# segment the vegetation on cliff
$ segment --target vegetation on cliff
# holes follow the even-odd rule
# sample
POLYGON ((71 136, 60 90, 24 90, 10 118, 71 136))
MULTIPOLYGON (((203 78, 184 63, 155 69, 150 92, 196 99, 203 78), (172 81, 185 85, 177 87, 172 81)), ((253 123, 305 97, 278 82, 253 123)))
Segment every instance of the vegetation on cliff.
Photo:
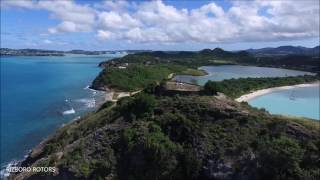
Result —
POLYGON ((35 150, 36 155, 30 155, 22 164, 26 166, 54 166, 59 168, 59 172, 55 174, 31 174, 23 173, 16 176, 27 178, 72 179, 80 178, 85 179, 170 179, 309 179, 315 179, 320 176, 318 167, 319 151, 319 126, 311 125, 304 120, 270 115, 264 111, 253 108, 244 103, 239 103, 227 98, 223 99, 212 96, 158 96, 148 93, 141 93, 134 96, 120 99, 114 107, 110 102, 98 111, 65 126, 35 150))
POLYGON ((129 91, 144 90, 130 97, 121 98, 116 102, 106 102, 96 111, 63 127, 33 150, 20 166, 53 166, 59 168, 55 174, 28 172, 10 175, 14 179, 118 179, 123 180, 178 179, 266 179, 316 179, 320 176, 319 165, 320 132, 319 122, 305 119, 271 115, 263 109, 254 108, 245 103, 238 103, 231 99, 254 90, 271 87, 319 81, 319 76, 308 76, 277 78, 259 78, 233 79, 220 82, 208 82, 197 95, 167 95, 160 93, 164 80, 168 79, 172 73, 180 74, 187 73, 199 73, 194 69, 201 65, 215 64, 218 59, 229 62, 239 62, 254 58, 246 52, 227 52, 219 49, 196 52, 179 52, 172 54, 161 52, 141 53, 127 56, 100 65, 106 67, 94 81, 92 87, 96 89, 110 88, 129 91), (222 92, 231 97, 215 96, 217 92, 222 92))
POLYGON ((202 75, 206 74, 202 70, 192 69, 185 66, 177 65, 160 64, 152 65, 148 65, 134 64, 124 68, 113 67, 109 67, 103 70, 93 82, 91 87, 95 89, 100 89, 104 91, 105 87, 118 90, 125 91, 135 91, 140 90, 144 88, 149 84, 153 82, 159 82, 166 79, 170 78, 170 74, 174 73, 177 74, 202 75))
POLYGON ((233 52, 225 51, 219 48, 212 49, 207 49, 197 52, 189 52, 185 51, 169 52, 158 51, 148 52, 143 52, 134 54, 130 54, 123 57, 100 63, 99 66, 105 68, 94 81, 91 86, 93 89, 104 90, 110 88, 127 91, 134 91, 143 89, 149 84, 155 81, 160 81, 168 78, 169 74, 174 73, 179 74, 198 75, 205 75, 205 72, 197 69, 199 66, 229 64, 236 64, 262 66, 280 67, 310 71, 319 72, 319 57, 317 56, 298 55, 276 56, 256 57, 245 51, 233 52))
MULTIPOLYGON (((142 64, 170 64, 186 66, 192 68, 207 65, 214 65, 216 60, 223 60, 227 63, 224 64, 230 64, 235 63, 242 60, 252 60, 255 58, 245 51, 235 52, 224 51, 223 49, 219 48, 212 49, 214 50, 209 49, 205 49, 201 51, 197 52, 186 51, 168 52, 159 51, 147 52, 132 54, 119 58, 113 60, 100 63, 100 66, 108 67, 113 66, 119 64, 129 63, 142 64)), ((216 64, 222 64, 220 62, 216 64)))
POLYGON ((100 66, 104 67, 108 67, 113 66, 118 64, 129 63, 133 63, 142 64, 146 63, 157 64, 174 64, 181 65, 194 68, 201 66, 211 65, 232 64, 250 65, 259 66, 279 67, 291 69, 295 69, 316 72, 320 72, 319 61, 320 63, 319 48, 314 50, 316 51, 310 55, 302 54, 279 54, 264 56, 259 55, 251 54, 246 51, 240 51, 236 52, 226 51, 220 48, 216 48, 214 49, 206 49, 196 52, 185 51, 167 52, 162 51, 144 52, 140 53, 132 54, 119 58, 113 60, 100 63, 100 66))

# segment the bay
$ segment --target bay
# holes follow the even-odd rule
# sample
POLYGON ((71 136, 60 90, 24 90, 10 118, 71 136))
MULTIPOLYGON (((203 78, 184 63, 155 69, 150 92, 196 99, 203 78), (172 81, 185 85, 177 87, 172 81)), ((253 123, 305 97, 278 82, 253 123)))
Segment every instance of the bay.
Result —
POLYGON ((200 85, 204 85, 206 82, 210 80, 215 81, 221 81, 225 79, 240 78, 245 78, 252 77, 256 78, 261 77, 277 77, 296 76, 308 74, 310 75, 314 74, 312 73, 301 71, 293 70, 277 68, 261 67, 250 66, 232 65, 223 65, 219 66, 203 66, 198 69, 200 69, 205 70, 208 74, 209 75, 201 76, 180 75, 176 75, 174 79, 178 81, 192 83, 196 83, 200 85))

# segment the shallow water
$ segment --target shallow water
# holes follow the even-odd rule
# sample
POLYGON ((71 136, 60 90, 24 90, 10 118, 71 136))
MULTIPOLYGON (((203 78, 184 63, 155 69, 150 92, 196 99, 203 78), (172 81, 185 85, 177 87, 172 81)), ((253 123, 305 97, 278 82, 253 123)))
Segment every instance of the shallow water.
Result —
POLYGON ((320 102, 319 98, 320 94, 319 93, 320 89, 318 85, 318 87, 306 87, 296 88, 288 90, 279 91, 260 96, 248 102, 251 105, 260 108, 264 108, 271 113, 276 114, 283 114, 295 116, 301 116, 319 120, 320 118, 319 106, 320 102))
MULTIPOLYGON (((293 91, 289 90, 276 92, 259 97, 249 102, 253 106, 261 108, 264 108, 272 113, 277 114, 284 114, 296 116, 302 116, 311 118, 315 119, 319 119, 319 87, 309 87, 307 88, 298 88, 293 91), (290 99, 291 92, 296 98, 294 100, 290 99)), ((204 85, 207 81, 211 80, 216 81, 221 81, 225 79, 237 78, 256 77, 278 77, 295 76, 307 74, 314 75, 312 73, 301 71, 292 70, 276 68, 258 67, 249 66, 229 65, 224 65, 220 66, 205 66, 198 68, 204 70, 208 72, 208 75, 204 76, 185 76, 187 75, 176 76, 175 79, 179 81, 192 83, 196 83, 200 85, 204 85)))
POLYGON ((258 77, 278 77, 295 76, 307 74, 314 74, 312 73, 307 72, 292 70, 276 68, 258 67, 251 66, 229 65, 223 65, 221 66, 205 66, 198 68, 204 70, 209 74, 204 76, 199 76, 179 75, 174 78, 174 79, 179 81, 192 83, 196 83, 200 85, 204 85, 206 82, 210 80, 215 81, 221 81, 225 79, 237 78, 258 77))
POLYGON ((101 70, 97 66, 99 62, 114 57, 114 55, 108 56, 75 56, 53 57, 1 57, 1 154, 1 167, 15 159, 20 159, 33 147, 63 124, 90 111, 94 110, 96 104, 104 98, 102 92, 93 91, 88 88, 88 86, 101 70))

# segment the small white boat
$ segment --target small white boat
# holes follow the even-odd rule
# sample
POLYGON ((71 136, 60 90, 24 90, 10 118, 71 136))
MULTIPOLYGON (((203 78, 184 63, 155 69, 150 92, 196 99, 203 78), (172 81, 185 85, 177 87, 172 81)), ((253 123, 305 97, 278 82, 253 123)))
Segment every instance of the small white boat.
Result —
POLYGON ((291 93, 290 97, 288 98, 291 100, 295 100, 296 98, 294 94, 294 89, 291 93))

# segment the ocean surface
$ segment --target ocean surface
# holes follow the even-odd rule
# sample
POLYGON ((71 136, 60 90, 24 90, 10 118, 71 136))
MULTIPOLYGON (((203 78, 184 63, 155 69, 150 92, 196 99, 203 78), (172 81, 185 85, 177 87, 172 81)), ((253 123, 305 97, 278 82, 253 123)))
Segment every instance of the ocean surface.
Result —
POLYGON ((320 90, 319 86, 317 87, 304 87, 296 88, 288 90, 279 91, 260 96, 256 98, 249 101, 249 104, 255 107, 261 108, 265 108, 267 110, 271 113, 276 114, 283 114, 295 116, 301 116, 319 120, 320 118, 320 99, 319 101, 320 93, 319 95, 320 90))
POLYGON ((208 73, 208 75, 202 76, 179 75, 174 78, 174 79, 179 81, 192 83, 196 83, 200 85, 204 85, 206 82, 210 80, 215 81, 221 81, 225 79, 239 78, 256 77, 276 77, 295 76, 307 74, 311 74, 312 75, 313 73, 306 72, 293 70, 283 69, 278 68, 258 67, 250 66, 230 65, 223 65, 219 66, 205 66, 198 68, 204 70, 208 73))
POLYGON ((1 57, 1 150, 1 170, 7 164, 12 161, 22 159, 32 147, 36 145, 43 139, 53 132, 63 124, 67 123, 89 111, 93 110, 99 102, 101 103, 104 97, 104 93, 87 88, 101 70, 97 66, 99 62, 118 56, 112 54, 100 56, 87 56, 81 55, 75 56, 49 57, 1 57))

